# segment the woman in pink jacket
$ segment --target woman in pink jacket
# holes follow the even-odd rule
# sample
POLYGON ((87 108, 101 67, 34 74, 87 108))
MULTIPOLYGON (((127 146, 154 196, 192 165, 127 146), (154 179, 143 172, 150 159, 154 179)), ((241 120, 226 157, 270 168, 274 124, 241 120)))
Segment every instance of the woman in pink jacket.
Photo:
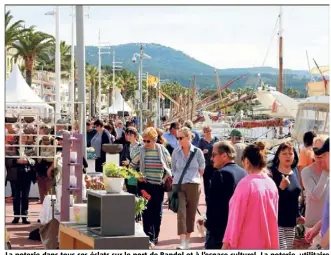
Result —
POLYGON ((247 146, 243 153, 243 164, 248 174, 238 184, 229 204, 229 214, 226 231, 223 240, 223 249, 279 249, 277 216, 278 218, 278 190, 273 180, 267 175, 265 145, 259 141, 258 143, 247 146))

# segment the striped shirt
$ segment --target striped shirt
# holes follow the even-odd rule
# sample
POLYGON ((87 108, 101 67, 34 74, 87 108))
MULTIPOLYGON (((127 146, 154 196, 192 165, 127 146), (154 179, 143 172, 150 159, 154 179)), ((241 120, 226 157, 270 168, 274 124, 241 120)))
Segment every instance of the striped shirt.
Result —
POLYGON ((156 149, 146 149, 145 162, 145 168, 144 172, 146 179, 147 182, 154 184, 160 184, 162 180, 164 175, 164 171, 160 158, 158 154, 158 150, 156 149))
MULTIPOLYGON (((143 172, 147 182, 154 184, 159 184, 161 183, 164 176, 165 171, 162 165, 162 163, 159 155, 158 154, 158 149, 146 149, 145 154, 144 160, 145 168, 143 172)), ((129 167, 133 168, 134 169, 138 169, 140 166, 140 157, 141 157, 140 153, 137 153, 132 159, 129 165, 129 167)), ((162 149, 168 163, 170 166, 171 159, 170 155, 166 149, 162 146, 161 149, 162 149)))

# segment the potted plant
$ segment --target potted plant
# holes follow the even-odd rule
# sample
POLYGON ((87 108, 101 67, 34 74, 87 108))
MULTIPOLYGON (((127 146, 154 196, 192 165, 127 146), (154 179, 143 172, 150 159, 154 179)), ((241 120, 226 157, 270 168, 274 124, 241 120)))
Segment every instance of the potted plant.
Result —
POLYGON ((93 147, 89 147, 86 149, 87 153, 87 159, 95 159, 97 158, 95 153, 95 149, 93 147))
POLYGON ((135 200, 135 217, 136 217, 146 209, 146 204, 147 206, 148 200, 146 198, 142 197, 136 197, 135 200))
POLYGON ((94 172, 95 166, 95 161, 97 157, 95 153, 95 149, 92 147, 88 147, 87 149, 86 147, 87 157, 87 162, 88 166, 87 169, 85 169, 87 173, 94 172))
POLYGON ((119 166, 112 162, 103 165, 103 178, 105 190, 109 193, 120 193, 122 190, 124 184, 124 180, 130 178, 130 177, 141 178, 142 176, 141 174, 130 168, 119 166))

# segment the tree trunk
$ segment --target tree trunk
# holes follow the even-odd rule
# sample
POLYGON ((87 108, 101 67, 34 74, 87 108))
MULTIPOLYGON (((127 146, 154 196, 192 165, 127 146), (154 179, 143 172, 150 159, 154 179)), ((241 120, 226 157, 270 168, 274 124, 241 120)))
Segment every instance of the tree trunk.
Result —
POLYGON ((108 93, 108 102, 109 108, 111 106, 113 102, 112 101, 112 88, 109 88, 108 93))
POLYGON ((122 111, 123 119, 125 115, 124 114, 124 110, 125 100, 125 96, 126 94, 125 89, 122 93, 123 100, 122 111))
POLYGON ((32 71, 27 69, 26 70, 26 80, 27 84, 31 87, 32 81, 32 71))
POLYGON ((91 86, 91 101, 90 99, 91 103, 91 117, 95 116, 95 89, 93 83, 91 86))
POLYGON ((25 66, 26 76, 26 80, 27 84, 31 87, 32 81, 32 74, 34 59, 30 56, 26 59, 25 60, 25 66))
MULTIPOLYGON (((74 102, 76 102, 76 91, 78 86, 77 82, 75 82, 74 87, 74 102)), ((77 112, 78 114, 79 104, 74 104, 75 108, 74 106, 75 112, 75 117, 77 112)))

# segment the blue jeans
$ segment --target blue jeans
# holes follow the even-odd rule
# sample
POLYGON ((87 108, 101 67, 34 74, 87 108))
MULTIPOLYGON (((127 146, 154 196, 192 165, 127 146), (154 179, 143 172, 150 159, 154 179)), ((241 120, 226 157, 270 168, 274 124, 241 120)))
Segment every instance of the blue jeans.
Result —
POLYGON ((218 235, 213 234, 213 233, 208 230, 207 230, 206 234, 205 249, 221 249, 223 244, 222 242, 222 238, 218 235))

